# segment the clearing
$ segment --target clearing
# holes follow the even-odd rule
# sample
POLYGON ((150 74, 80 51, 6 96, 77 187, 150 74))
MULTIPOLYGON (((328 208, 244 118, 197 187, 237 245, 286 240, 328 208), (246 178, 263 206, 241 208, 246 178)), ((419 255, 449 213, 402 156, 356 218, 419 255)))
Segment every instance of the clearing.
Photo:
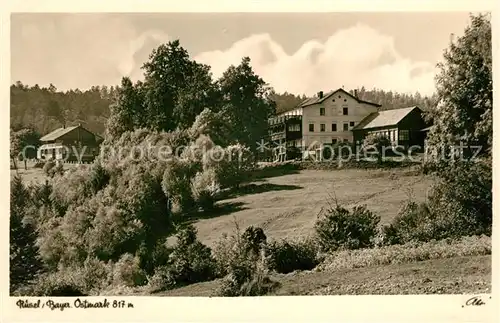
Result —
POLYGON ((280 176, 271 177, 251 184, 241 189, 239 194, 218 202, 222 209, 217 212, 197 219, 193 222, 198 231, 198 237, 204 243, 210 246, 224 233, 231 234, 235 229, 235 220, 241 231, 250 225, 262 227, 269 239, 291 238, 311 234, 318 214, 336 198, 339 204, 348 207, 362 204, 366 204, 369 209, 381 216, 381 224, 387 224, 396 216, 402 203, 408 200, 409 196, 416 201, 425 201, 433 180, 429 176, 418 175, 405 169, 381 170, 345 169, 328 171, 316 170, 303 170, 280 176))

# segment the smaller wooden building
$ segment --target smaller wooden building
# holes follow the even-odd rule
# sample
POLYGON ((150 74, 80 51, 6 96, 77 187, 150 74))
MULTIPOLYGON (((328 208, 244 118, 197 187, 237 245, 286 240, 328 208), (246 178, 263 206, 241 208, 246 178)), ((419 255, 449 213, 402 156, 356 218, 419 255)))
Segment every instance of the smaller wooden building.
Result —
POLYGON ((418 106, 413 107, 389 110, 375 112, 366 117, 357 125, 352 129, 355 143, 361 143, 367 135, 373 134, 378 135, 384 135, 390 139, 393 146, 402 146, 406 148, 413 146, 419 146, 423 151, 426 134, 423 130, 428 126, 423 117, 423 112, 418 106))
POLYGON ((73 162, 88 162, 93 160, 99 153, 99 146, 103 139, 103 138, 86 129, 80 124, 76 126, 61 127, 42 137, 40 140, 43 144, 38 148, 37 155, 37 159, 52 159, 73 162))

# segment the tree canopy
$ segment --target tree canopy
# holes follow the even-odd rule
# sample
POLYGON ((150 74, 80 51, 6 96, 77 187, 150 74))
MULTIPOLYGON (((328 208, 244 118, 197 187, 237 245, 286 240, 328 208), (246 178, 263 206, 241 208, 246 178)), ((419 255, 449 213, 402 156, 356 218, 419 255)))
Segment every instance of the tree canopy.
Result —
POLYGON ((470 15, 470 23, 466 28, 463 36, 459 37, 452 41, 444 53, 444 61, 438 65, 440 71, 436 77, 437 95, 439 103, 430 110, 429 117, 433 119, 434 126, 429 133, 429 142, 434 145, 445 144, 455 144, 459 139, 467 144, 480 145, 483 152, 491 149, 493 135, 492 124, 492 101, 493 97, 492 82, 491 19, 489 14, 470 15))

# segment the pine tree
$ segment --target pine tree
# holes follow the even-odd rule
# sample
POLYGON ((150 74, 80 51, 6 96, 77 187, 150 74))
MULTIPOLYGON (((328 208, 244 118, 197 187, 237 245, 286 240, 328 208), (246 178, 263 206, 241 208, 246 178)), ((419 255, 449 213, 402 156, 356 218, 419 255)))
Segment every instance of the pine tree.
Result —
POLYGON ((35 244, 36 238, 36 233, 35 229, 31 224, 26 222, 26 213, 28 202, 30 198, 29 193, 25 187, 20 176, 15 176, 11 183, 10 220, 10 292, 11 294, 19 287, 33 280, 42 269, 42 263, 39 257, 37 248, 35 244))

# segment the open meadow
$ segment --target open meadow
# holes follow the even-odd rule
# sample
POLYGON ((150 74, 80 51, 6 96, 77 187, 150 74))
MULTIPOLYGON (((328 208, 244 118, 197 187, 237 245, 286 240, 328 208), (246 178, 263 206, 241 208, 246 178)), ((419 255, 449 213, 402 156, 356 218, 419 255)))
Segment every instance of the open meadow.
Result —
POLYGON ((396 215, 402 204, 410 198, 418 202, 423 202, 432 182, 432 178, 421 175, 417 175, 404 169, 386 170, 343 169, 330 171, 318 170, 303 170, 281 176, 269 177, 247 185, 240 190, 239 196, 233 196, 218 202, 223 211, 197 219, 195 223, 200 241, 210 246, 224 233, 231 234, 234 230, 236 224, 243 229, 249 226, 257 226, 262 228, 270 239, 291 238, 310 235, 320 210, 328 207, 336 199, 339 204, 350 208, 356 205, 366 205, 368 209, 380 215, 382 224, 388 224, 396 215))

